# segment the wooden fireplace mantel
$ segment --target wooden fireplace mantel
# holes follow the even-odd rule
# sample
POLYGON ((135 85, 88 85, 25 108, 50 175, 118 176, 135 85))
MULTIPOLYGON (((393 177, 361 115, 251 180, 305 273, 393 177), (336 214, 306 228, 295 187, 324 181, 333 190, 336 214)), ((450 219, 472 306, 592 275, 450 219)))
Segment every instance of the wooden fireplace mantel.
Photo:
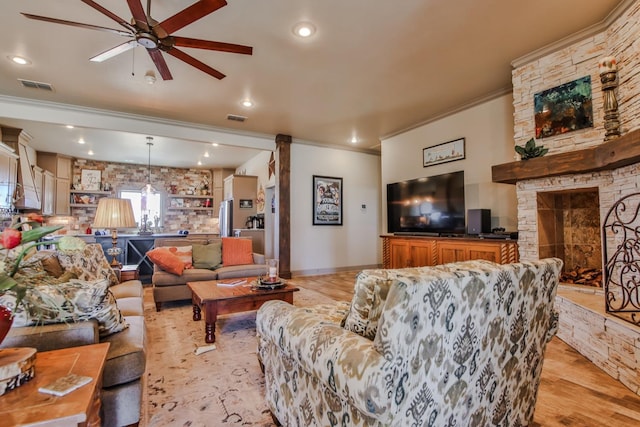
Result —
POLYGON ((580 150, 502 164, 492 166, 492 182, 514 184, 522 180, 535 179, 563 175, 576 174, 615 169, 640 162, 640 129, 627 133, 615 139, 606 142, 600 145, 580 150))

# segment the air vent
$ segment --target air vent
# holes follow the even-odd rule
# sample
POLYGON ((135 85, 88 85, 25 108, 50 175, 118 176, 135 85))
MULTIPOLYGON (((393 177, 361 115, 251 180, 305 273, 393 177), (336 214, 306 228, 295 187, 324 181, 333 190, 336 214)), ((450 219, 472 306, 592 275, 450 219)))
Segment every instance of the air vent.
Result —
POLYGON ((227 114, 227 119, 233 121, 244 122, 247 118, 248 117, 237 115, 231 114, 227 114))
POLYGON ((51 84, 47 83, 40 82, 22 79, 18 79, 20 83, 21 83, 23 87, 28 88, 44 90, 46 91, 53 92, 53 87, 51 84))

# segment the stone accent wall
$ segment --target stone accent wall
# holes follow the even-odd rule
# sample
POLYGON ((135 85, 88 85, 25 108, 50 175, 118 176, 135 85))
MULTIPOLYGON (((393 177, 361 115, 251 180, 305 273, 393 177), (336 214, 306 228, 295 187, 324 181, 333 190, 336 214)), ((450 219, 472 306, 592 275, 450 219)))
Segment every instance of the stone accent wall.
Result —
MULTIPOLYGON (((103 162, 84 159, 75 159, 73 167, 72 183, 79 184, 82 169, 89 169, 100 170, 102 183, 110 183, 114 196, 119 189, 141 189, 148 181, 148 165, 103 162)), ((178 191, 199 190, 204 180, 208 181, 210 192, 213 186, 211 170, 201 169, 188 169, 151 166, 150 180, 154 188, 167 194, 170 185, 176 185, 178 191)), ((218 233, 218 214, 211 211, 195 210, 165 210, 163 232, 176 232, 180 230, 188 230, 193 233, 218 233)), ((71 218, 53 219, 48 222, 67 223, 70 229, 76 228, 82 232, 91 224, 95 215, 95 208, 84 208, 72 207, 71 218)), ((214 206, 218 205, 220 201, 214 200, 214 206)))
MULTIPOLYGON (((514 69, 512 75, 514 91, 514 143, 520 146, 535 135, 535 128, 533 100, 534 94, 587 75, 591 75, 594 127, 545 138, 537 141, 549 149, 549 155, 578 150, 599 145, 604 143, 603 100, 597 60, 606 56, 613 56, 617 59, 619 85, 617 93, 622 134, 640 128, 640 55, 640 0, 637 0, 603 32, 514 69)), ((620 381, 636 393, 640 392, 640 367, 639 334, 636 326, 580 306, 569 299, 558 296, 556 306, 560 313, 560 324, 558 336, 609 374, 620 381)), ((518 182, 516 186, 518 209, 519 252, 521 260, 539 259, 538 234, 537 192, 598 188, 600 226, 613 204, 625 195, 640 191, 640 165, 636 164, 609 171, 535 179, 518 182)), ((611 254, 616 243, 610 239, 604 243, 611 254)), ((606 304, 602 294, 602 308, 606 304)))

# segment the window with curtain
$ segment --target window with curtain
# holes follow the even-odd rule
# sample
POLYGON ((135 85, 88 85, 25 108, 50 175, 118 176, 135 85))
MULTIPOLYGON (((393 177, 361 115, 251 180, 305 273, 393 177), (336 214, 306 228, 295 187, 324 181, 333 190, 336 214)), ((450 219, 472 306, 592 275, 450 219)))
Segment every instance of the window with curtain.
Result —
POLYGON ((154 219, 157 215, 159 219, 158 226, 161 227, 163 223, 162 195, 159 193, 154 193, 146 194, 137 190, 119 190, 119 197, 125 199, 129 199, 131 202, 136 222, 140 228, 143 216, 146 212, 147 216, 148 226, 154 227, 155 225, 154 219))

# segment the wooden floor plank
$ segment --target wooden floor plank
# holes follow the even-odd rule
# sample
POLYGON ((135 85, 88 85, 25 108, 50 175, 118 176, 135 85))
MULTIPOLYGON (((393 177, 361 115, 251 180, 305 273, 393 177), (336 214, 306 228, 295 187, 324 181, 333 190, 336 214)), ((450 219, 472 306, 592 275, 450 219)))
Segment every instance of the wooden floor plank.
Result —
MULTIPOLYGON (((554 338, 549 344, 545 353, 541 383, 539 388, 533 427, 636 427, 640 426, 640 397, 601 370, 558 338, 554 338)), ((294 277, 292 281, 298 286, 316 291, 336 300, 350 301, 353 295, 353 288, 357 271, 348 271, 327 275, 294 277)))

